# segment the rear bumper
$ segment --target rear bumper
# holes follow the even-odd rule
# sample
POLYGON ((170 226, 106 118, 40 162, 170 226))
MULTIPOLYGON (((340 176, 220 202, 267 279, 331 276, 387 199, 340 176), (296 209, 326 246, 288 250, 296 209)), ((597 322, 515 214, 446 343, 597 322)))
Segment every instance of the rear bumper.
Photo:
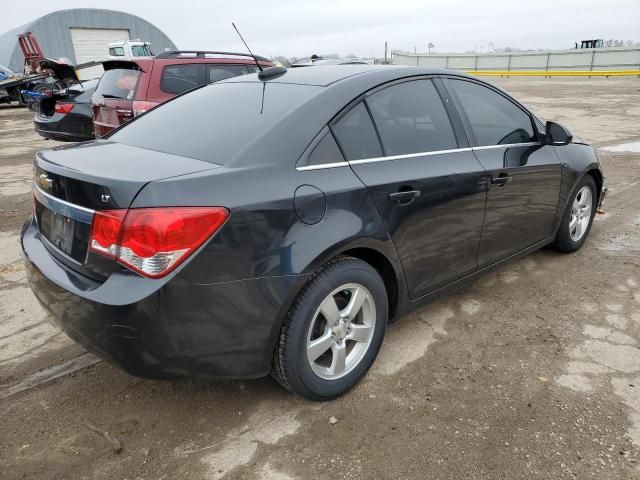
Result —
POLYGON ((119 125, 114 125, 101 122, 95 120, 93 121, 94 127, 95 138, 101 138, 103 137, 115 129, 119 127, 119 125))
POLYGON ((79 142, 92 140, 96 137, 92 136, 80 136, 70 133, 43 129, 36 126, 35 130, 41 137, 49 139, 74 142, 79 142))
POLYGON ((82 120, 78 119, 63 119, 61 115, 55 115, 51 118, 43 118, 37 115, 34 118, 34 129, 41 137, 49 139, 78 142, 92 140, 95 138, 93 134, 83 133, 86 131, 91 131, 91 126, 85 122, 84 129, 82 120))
POLYGON ((190 283, 179 274, 159 287, 157 281, 146 279, 125 271, 112 274, 108 280, 101 284, 75 272, 56 260, 39 239, 39 234, 33 222, 29 222, 22 231, 22 245, 30 287, 51 318, 67 335, 90 351, 133 375, 149 378, 195 378, 200 379, 255 378, 268 374, 274 346, 290 293, 301 278, 297 276, 265 278, 205 285, 190 283))

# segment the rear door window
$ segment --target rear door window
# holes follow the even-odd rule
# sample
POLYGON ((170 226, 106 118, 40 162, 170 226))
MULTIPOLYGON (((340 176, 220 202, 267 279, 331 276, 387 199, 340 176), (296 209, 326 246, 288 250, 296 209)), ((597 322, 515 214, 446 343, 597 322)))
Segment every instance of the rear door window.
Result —
POLYGON ((312 150, 303 166, 319 166, 342 162, 344 161, 342 154, 331 132, 327 130, 323 137, 312 150))
POLYGON ((385 151, 385 155, 391 156, 454 149, 458 147, 453 129, 441 99, 432 81, 423 79, 396 84, 383 89, 373 94, 366 100, 377 128, 385 151))
POLYGON ((230 78, 255 72, 255 67, 244 65, 218 64, 208 64, 208 81, 211 83, 230 78))
POLYGON ((197 87, 205 83, 205 71, 206 65, 202 63, 194 64, 178 64, 165 66, 162 72, 160 83, 160 87, 163 92, 173 94, 180 94, 197 87))
POLYGON ((361 102, 336 122, 333 127, 333 131, 347 160, 354 160, 378 157, 384 156, 373 124, 370 116, 364 104, 361 102))
POLYGON ((105 71, 102 76, 96 89, 95 94, 104 98, 123 99, 132 100, 135 96, 137 86, 141 73, 139 70, 129 69, 111 69, 105 71))
POLYGON ((487 87, 469 81, 449 79, 446 85, 453 90, 466 117, 476 141, 476 146, 485 146, 524 143, 537 141, 530 116, 524 111, 505 97, 487 87))

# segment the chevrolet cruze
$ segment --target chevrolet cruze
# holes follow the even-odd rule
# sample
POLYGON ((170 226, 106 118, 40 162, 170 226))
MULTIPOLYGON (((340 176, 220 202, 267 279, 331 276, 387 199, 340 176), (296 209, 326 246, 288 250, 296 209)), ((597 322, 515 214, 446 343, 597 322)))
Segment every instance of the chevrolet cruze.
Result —
POLYGON ((603 193, 603 174, 594 149, 554 122, 544 123, 504 91, 458 72, 421 68, 357 65, 288 70, 276 68, 198 88, 138 117, 101 140, 39 152, 35 157, 34 212, 21 233, 30 286, 57 326, 90 351, 133 374, 153 378, 256 378, 270 373, 286 388, 314 401, 335 398, 356 385, 374 362, 389 322, 496 267, 547 245, 562 252, 574 252, 584 244, 603 193))

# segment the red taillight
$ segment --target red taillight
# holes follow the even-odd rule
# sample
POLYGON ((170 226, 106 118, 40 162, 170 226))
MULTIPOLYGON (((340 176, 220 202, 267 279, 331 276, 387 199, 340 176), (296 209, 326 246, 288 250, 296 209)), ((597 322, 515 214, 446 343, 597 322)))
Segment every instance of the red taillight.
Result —
POLYGON ((120 232, 127 210, 108 210, 95 212, 92 225, 89 248, 93 251, 112 258, 117 258, 117 248, 120 232))
POLYGON ((153 108, 159 104, 158 102, 144 101, 134 101, 133 104, 133 116, 137 116, 153 108))
POLYGON ((125 266, 149 278, 160 278, 173 270, 198 248, 225 223, 229 215, 228 209, 221 207, 172 207, 170 208, 144 208, 140 209, 99 211, 94 214, 89 249, 93 252, 113 258, 125 266))
POLYGON ((57 103, 54 108, 55 112, 58 113, 65 114, 69 113, 74 107, 74 104, 66 103, 57 103))

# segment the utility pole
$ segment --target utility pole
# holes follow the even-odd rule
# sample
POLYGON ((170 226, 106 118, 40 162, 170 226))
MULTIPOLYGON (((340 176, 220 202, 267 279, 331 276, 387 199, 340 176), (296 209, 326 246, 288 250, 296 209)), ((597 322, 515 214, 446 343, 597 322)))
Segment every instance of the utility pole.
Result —
POLYGON ((384 64, 386 65, 388 63, 387 58, 388 58, 387 54, 388 50, 388 43, 389 42, 385 41, 384 54, 384 64))

